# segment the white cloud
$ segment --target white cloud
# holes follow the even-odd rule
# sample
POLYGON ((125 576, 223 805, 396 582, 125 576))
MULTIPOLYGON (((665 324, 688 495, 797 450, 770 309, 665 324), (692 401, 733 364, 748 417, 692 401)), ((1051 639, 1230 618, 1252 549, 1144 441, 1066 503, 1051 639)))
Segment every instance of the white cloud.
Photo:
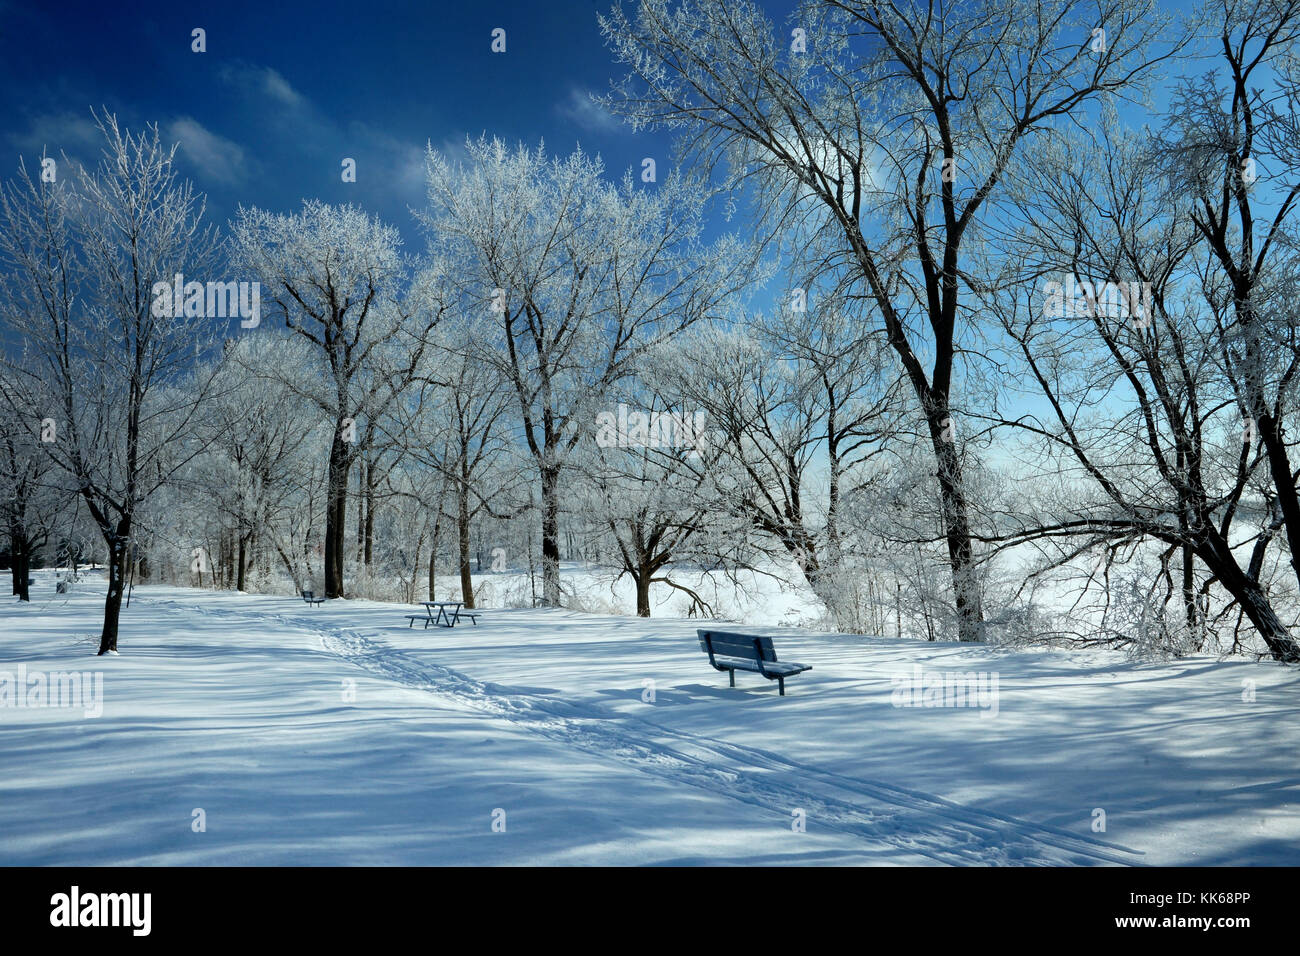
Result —
POLYGON ((392 194, 407 202, 419 202, 423 194, 426 174, 425 167, 425 149, 422 144, 394 137, 385 131, 365 123, 357 122, 349 125, 346 134, 339 133, 344 142, 364 143, 373 168, 367 172, 367 181, 385 187, 392 194))
POLYGON ((171 121, 164 131, 167 138, 180 144, 179 154, 208 178, 225 184, 236 184, 246 179, 246 164, 244 151, 239 145, 228 139, 210 131, 192 117, 184 116, 171 121))
POLYGON ((621 120, 608 112, 591 98, 587 91, 575 87, 570 89, 567 99, 558 104, 556 108, 559 114, 570 120, 585 130, 599 132, 614 132, 624 127, 621 120))
POLYGON ((84 154, 87 158, 97 156, 103 145, 103 138, 88 110, 83 115, 70 111, 33 116, 25 133, 10 134, 9 141, 25 153, 39 154, 44 149, 51 155, 56 156, 65 151, 70 155, 84 154))
POLYGON ((273 68, 244 63, 222 67, 219 75, 221 80, 249 95, 269 98, 280 106, 296 109, 306 104, 304 97, 296 91, 285 77, 273 68))
POLYGON ((288 82, 282 75, 270 67, 264 69, 262 84, 267 94, 284 104, 291 107, 297 107, 302 101, 302 97, 288 82))

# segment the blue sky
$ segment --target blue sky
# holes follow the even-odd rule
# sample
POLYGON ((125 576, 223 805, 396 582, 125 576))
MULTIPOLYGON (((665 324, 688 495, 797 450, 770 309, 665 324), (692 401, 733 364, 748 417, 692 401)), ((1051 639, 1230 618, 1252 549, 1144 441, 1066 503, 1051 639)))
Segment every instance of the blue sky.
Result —
POLYGON ((588 92, 603 92, 619 73, 600 36, 595 15, 609 9, 610 0, 562 0, 451 4, 325 1, 309 4, 262 2, 24 4, 0 2, 0 173, 9 176, 21 156, 34 157, 44 147, 86 159, 99 153, 89 108, 105 106, 130 127, 157 121, 165 137, 182 142, 180 166, 209 197, 210 220, 224 225, 241 202, 287 212, 306 197, 357 203, 400 228, 411 250, 423 245, 407 207, 423 203, 423 150, 426 142, 451 150, 483 132, 534 144, 543 137, 551 151, 567 153, 577 144, 602 156, 614 176, 654 155, 663 171, 670 156, 670 140, 662 134, 637 134, 589 102, 588 92), (345 185, 339 177, 344 156, 357 160, 357 182, 345 185), (206 29, 206 53, 191 52, 191 30, 206 29), (491 52, 492 29, 506 30, 506 53, 491 52))
MULTIPOLYGON (((89 109, 104 106, 131 128, 156 121, 167 139, 181 142, 180 167, 209 198, 209 220, 224 226, 241 203, 290 212, 305 198, 356 203, 400 228, 412 252, 423 245, 408 207, 423 205, 424 144, 453 151, 481 132, 531 144, 544 139, 551 152, 568 153, 578 144, 602 157, 614 178, 651 155, 664 175, 672 154, 670 137, 662 132, 635 133, 588 98, 622 75, 600 35, 596 19, 614 0, 501 0, 450 4, 380 0, 283 3, 277 0, 171 3, 148 1, 121 4, 76 0, 57 4, 0 0, 0 176, 10 176, 20 156, 36 157, 43 148, 85 159, 98 157, 99 143, 89 109), (341 163, 346 156, 357 160, 357 182, 341 182, 341 163), (506 53, 491 52, 492 30, 506 30, 506 53), (206 30, 206 53, 192 52, 191 30, 206 30)), ((774 21, 784 25, 795 0, 773 0, 763 4, 774 21)))
MULTIPOLYGON (((602 156, 612 177, 655 156, 663 176, 673 151, 668 134, 634 132, 589 100, 622 74, 600 36, 597 18, 614 0, 499 0, 450 4, 385 0, 317 0, 311 3, 235 0, 193 3, 0 0, 0 176, 9 177, 22 154, 31 162, 44 149, 86 160, 97 157, 100 146, 90 107, 105 107, 131 128, 156 121, 166 139, 181 142, 180 167, 208 197, 208 219, 224 228, 241 203, 283 212, 295 210, 304 198, 355 203, 401 229, 411 253, 425 244, 408 208, 424 204, 424 144, 451 151, 483 132, 535 145, 542 138, 552 152, 567 153, 577 144, 602 156), (346 156, 357 160, 357 182, 341 182, 341 162, 346 156), (506 30, 506 53, 492 52, 492 30, 506 30), (206 52, 192 52, 192 30, 206 30, 206 52)), ((794 0, 764 2, 771 19, 784 26, 794 0)), ((1165 9, 1185 11, 1185 0, 1166 0, 1165 9)))

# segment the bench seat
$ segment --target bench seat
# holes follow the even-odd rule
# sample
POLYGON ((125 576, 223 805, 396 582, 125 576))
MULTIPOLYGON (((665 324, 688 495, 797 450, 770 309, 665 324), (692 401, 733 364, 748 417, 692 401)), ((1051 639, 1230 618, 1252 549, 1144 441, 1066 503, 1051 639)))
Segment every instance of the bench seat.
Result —
POLYGON ((710 665, 716 670, 729 672, 730 686, 735 687, 735 670, 742 670, 755 672, 770 680, 778 680, 780 695, 784 697, 784 682, 787 678, 812 669, 812 665, 778 660, 771 638, 734 632, 714 631, 698 629, 700 647, 708 654, 710 665))
POLYGON ((746 658, 738 658, 715 654, 715 664, 727 669, 735 668, 755 672, 790 676, 811 669, 811 666, 792 662, 763 662, 761 666, 757 660, 746 658))

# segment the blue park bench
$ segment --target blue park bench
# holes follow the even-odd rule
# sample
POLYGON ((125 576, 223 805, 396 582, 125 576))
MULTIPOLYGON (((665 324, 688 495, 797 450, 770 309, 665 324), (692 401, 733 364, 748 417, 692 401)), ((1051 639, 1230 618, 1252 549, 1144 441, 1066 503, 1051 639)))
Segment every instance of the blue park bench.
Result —
POLYGON ((784 696, 784 679, 812 669, 811 665, 778 661, 771 638, 732 632, 699 630, 700 647, 708 654, 710 665, 716 670, 729 672, 731 687, 735 687, 735 670, 740 669, 759 673, 765 678, 778 681, 781 696, 784 696))
POLYGON ((315 597, 313 591, 309 590, 302 590, 301 595, 304 602, 310 605, 314 605, 323 604, 324 598, 315 597))

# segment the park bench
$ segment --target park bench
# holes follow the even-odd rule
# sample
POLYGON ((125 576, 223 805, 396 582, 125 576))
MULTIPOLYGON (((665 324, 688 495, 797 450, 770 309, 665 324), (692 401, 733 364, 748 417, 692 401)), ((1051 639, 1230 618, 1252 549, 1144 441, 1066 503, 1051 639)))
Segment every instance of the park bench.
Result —
POLYGON ((301 590, 301 596, 305 603, 312 605, 323 604, 324 598, 315 597, 313 591, 309 590, 301 590))
POLYGON ((731 687, 735 687, 735 673, 737 669, 757 672, 767 679, 779 681, 780 696, 784 696, 784 679, 812 669, 811 665, 778 661, 771 638, 732 632, 699 630, 700 647, 708 654, 711 666, 716 670, 729 672, 731 687))

